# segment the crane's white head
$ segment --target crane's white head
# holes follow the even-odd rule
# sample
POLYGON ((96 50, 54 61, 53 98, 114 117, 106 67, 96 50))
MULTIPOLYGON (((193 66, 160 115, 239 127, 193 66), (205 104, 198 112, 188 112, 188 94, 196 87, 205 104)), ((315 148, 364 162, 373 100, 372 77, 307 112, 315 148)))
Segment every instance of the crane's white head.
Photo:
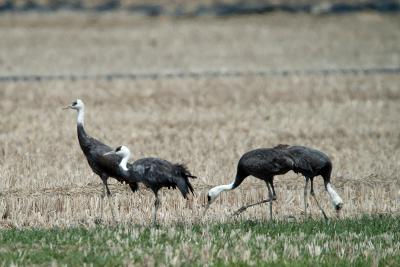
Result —
POLYGON ((78 110, 78 111, 83 109, 84 108, 84 104, 82 100, 78 99, 74 101, 68 106, 64 108, 67 109, 73 109, 78 110))
POLYGON ((234 182, 231 183, 226 185, 221 185, 211 188, 207 194, 207 202, 206 207, 203 213, 203 217, 210 206, 217 198, 221 192, 228 190, 232 190, 233 188, 234 182))
POLYGON ((127 165, 127 163, 130 157, 131 153, 128 147, 124 146, 119 146, 113 151, 108 152, 103 155, 103 156, 112 155, 117 155, 121 157, 122 157, 122 159, 119 165, 122 169, 127 170, 128 170, 127 165))
POLYGON ((120 146, 115 149, 115 154, 116 154, 122 157, 122 158, 129 157, 130 157, 130 153, 131 155, 129 148, 125 146, 120 146))
POLYGON ((216 186, 218 187, 215 187, 209 190, 209 192, 207 194, 207 204, 210 205, 216 200, 218 196, 222 191, 223 190, 219 187, 221 186, 216 186))
POLYGON ((326 188, 327 191, 331 199, 332 204, 334 207, 337 213, 337 215, 339 215, 341 210, 343 206, 343 201, 342 199, 334 189, 330 183, 327 183, 326 188))

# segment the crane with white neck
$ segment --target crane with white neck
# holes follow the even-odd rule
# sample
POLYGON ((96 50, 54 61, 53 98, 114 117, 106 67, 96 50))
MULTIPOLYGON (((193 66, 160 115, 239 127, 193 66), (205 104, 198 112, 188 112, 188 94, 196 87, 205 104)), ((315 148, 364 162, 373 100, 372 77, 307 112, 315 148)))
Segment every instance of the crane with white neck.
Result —
POLYGON ((131 155, 130 150, 125 146, 120 146, 115 149, 115 151, 108 152, 104 154, 105 156, 112 155, 117 155, 122 157, 119 164, 121 175, 127 180, 137 183, 141 183, 153 191, 155 198, 153 209, 153 224, 156 224, 156 217, 157 211, 161 203, 158 192, 161 188, 166 187, 175 189, 178 188, 184 198, 187 199, 189 193, 194 193, 194 190, 188 178, 198 178, 192 175, 185 165, 181 164, 174 164, 166 160, 157 158, 144 158, 136 160, 132 164, 128 164, 128 161, 131 155))
MULTIPOLYGON (((106 193, 110 204, 111 193, 108 186, 108 178, 112 177, 118 180, 119 182, 128 183, 132 191, 135 192, 138 187, 137 183, 125 180, 123 176, 119 173, 119 164, 121 160, 121 157, 117 155, 110 155, 104 156, 104 154, 113 150, 111 147, 88 135, 84 128, 84 118, 85 106, 82 100, 78 99, 64 109, 70 109, 77 110, 78 113, 77 118, 77 133, 80 146, 87 160, 89 165, 93 171, 95 173, 100 177, 103 183, 103 192, 101 196, 103 200, 106 193)), ((113 207, 111 205, 111 210, 113 219, 115 222, 115 216, 113 207)), ((103 214, 103 206, 101 203, 101 217, 103 214)))
MULTIPOLYGON (((301 173, 305 177, 304 198, 304 211, 307 216, 307 190, 309 181, 311 181, 311 186, 310 193, 316 202, 325 219, 329 219, 315 196, 313 184, 314 177, 318 176, 322 176, 325 188, 337 213, 342 209, 343 203, 341 198, 332 186, 330 181, 332 168, 332 164, 328 156, 322 152, 308 147, 300 146, 279 145, 272 148, 263 148, 250 151, 244 154, 240 159, 237 166, 236 178, 232 183, 225 185, 220 185, 212 188, 207 195, 207 204, 203 214, 205 214, 210 205, 216 200, 220 193, 237 188, 243 181, 247 177, 251 175, 259 179, 264 180, 267 186, 268 190, 269 199, 258 203, 269 202, 269 212, 271 220, 272 218, 272 202, 276 199, 276 195, 273 182, 274 176, 284 174, 291 170, 297 173, 301 173)), ((255 205, 251 204, 244 208, 255 205)))

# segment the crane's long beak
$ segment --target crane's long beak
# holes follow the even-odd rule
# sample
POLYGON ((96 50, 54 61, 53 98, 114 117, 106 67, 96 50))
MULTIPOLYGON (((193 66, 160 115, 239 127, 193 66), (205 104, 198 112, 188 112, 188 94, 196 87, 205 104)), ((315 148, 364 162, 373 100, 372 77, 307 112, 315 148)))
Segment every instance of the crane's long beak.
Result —
POLYGON ((338 219, 341 218, 341 214, 342 206, 344 205, 340 205, 340 206, 336 208, 336 216, 338 219))
POLYGON ((335 206, 336 213, 336 217, 339 218, 341 217, 341 211, 343 207, 343 203, 342 202, 338 204, 335 206))
POLYGON ((112 151, 108 152, 102 155, 104 156, 108 155, 112 155, 115 154, 115 151, 112 151))
POLYGON ((63 110, 70 109, 73 107, 69 105, 69 106, 64 107, 62 108, 63 110))
POLYGON ((336 216, 339 220, 341 217, 341 211, 340 210, 336 210, 336 216))

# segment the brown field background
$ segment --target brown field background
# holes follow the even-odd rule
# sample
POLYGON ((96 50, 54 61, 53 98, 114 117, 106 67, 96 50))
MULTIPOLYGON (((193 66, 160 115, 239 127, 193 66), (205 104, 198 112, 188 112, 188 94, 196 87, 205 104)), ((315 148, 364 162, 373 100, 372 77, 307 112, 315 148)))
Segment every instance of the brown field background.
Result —
MULTIPOLYGON (((156 156, 175 162, 183 162, 200 178, 192 182, 197 192, 192 202, 186 202, 177 191, 162 190, 162 206, 157 215, 161 223, 192 222, 199 221, 206 191, 213 186, 234 180, 237 161, 243 153, 253 148, 270 147, 280 143, 306 145, 322 150, 333 159, 332 181, 344 201, 343 217, 382 213, 399 214, 400 210, 400 76, 395 74, 347 75, 325 75, 256 76, 145 80, 16 82, 0 82, 0 203, 1 227, 91 225, 100 215, 101 180, 90 169, 78 145, 76 133, 76 111, 60 109, 78 97, 86 103, 85 127, 89 134, 112 146, 126 145, 132 150, 134 158, 156 156)), ((276 14, 263 16, 222 19, 150 19, 134 17, 121 13, 108 13, 101 16, 60 12, 55 15, 21 14, 0 16, 0 44, 0 75, 31 75, 141 73, 174 71, 235 70, 261 70, 388 67, 400 67, 400 16, 384 16, 368 13, 345 16, 312 16, 276 14)), ((249 176, 238 189, 222 194, 203 220, 210 221, 232 221, 230 214, 241 206, 268 197, 265 183, 249 176)), ((150 223, 153 194, 144 188, 133 195, 127 187, 110 180, 119 222, 150 223)), ((273 204, 275 218, 302 217, 304 178, 291 172, 275 179, 278 200, 273 204)), ((241 219, 268 219, 266 204, 246 210, 241 219)), ((315 181, 317 196, 330 217, 335 215, 318 177, 315 181)), ((315 203, 310 199, 312 216, 321 217, 315 203)), ((111 222, 111 214, 105 198, 105 219, 111 222)))

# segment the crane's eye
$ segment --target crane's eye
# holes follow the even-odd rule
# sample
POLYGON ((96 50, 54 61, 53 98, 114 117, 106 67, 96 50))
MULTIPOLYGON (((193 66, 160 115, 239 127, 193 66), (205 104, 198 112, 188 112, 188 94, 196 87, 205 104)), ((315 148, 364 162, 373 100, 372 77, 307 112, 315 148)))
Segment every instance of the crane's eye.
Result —
POLYGON ((75 100, 72 104, 72 106, 78 105, 77 104, 77 102, 75 100))
POLYGON ((116 152, 120 151, 121 150, 121 146, 119 146, 118 148, 117 146, 116 152))

